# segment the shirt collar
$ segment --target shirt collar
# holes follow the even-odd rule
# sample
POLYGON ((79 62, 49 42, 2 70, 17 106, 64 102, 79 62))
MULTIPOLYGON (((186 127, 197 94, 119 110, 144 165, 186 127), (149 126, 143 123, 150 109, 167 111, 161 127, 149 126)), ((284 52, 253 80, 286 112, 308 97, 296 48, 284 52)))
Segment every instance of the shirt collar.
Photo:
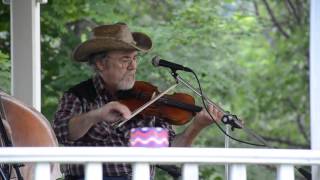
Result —
POLYGON ((109 94, 107 90, 105 89, 104 82, 102 78, 99 74, 96 74, 93 78, 93 83, 96 90, 99 95, 105 94, 105 93, 109 94))

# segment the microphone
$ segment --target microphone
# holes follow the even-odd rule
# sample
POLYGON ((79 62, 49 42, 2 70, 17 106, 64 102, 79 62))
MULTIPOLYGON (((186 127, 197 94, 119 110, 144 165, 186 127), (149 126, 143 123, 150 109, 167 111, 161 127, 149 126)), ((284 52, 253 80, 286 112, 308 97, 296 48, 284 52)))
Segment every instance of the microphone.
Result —
POLYGON ((192 70, 190 68, 182 66, 182 65, 174 63, 161 59, 157 56, 155 56, 152 60, 152 64, 156 67, 162 66, 163 67, 169 68, 173 71, 181 70, 184 71, 188 72, 192 72, 192 70))

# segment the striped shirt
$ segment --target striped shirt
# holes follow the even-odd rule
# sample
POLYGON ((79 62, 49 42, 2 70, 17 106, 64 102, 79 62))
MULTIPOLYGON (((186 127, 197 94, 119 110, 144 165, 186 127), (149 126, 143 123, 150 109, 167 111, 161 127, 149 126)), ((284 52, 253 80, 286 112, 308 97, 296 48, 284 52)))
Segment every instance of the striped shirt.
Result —
MULTIPOLYGON (((96 124, 92 127, 89 130, 84 136, 74 142, 68 138, 69 134, 68 125, 69 120, 73 117, 101 107, 111 101, 117 100, 111 97, 110 93, 104 88, 102 79, 99 75, 95 75, 92 79, 97 95, 93 101, 88 101, 85 99, 81 99, 69 91, 66 91, 61 98, 59 105, 54 117, 53 128, 60 144, 64 146, 98 146, 119 147, 128 146, 130 129, 138 127, 161 127, 169 130, 169 142, 171 143, 175 134, 171 126, 167 122, 160 118, 147 116, 144 117, 140 116, 135 117, 116 130, 112 128, 109 123, 103 121, 96 124)), ((131 177, 132 172, 130 164, 120 163, 113 164, 109 163, 103 165, 104 176, 126 176, 131 177)), ((84 169, 83 165, 75 164, 61 164, 61 170, 64 175, 80 176, 84 176, 84 169)), ((154 171, 151 172, 153 175, 154 171)))

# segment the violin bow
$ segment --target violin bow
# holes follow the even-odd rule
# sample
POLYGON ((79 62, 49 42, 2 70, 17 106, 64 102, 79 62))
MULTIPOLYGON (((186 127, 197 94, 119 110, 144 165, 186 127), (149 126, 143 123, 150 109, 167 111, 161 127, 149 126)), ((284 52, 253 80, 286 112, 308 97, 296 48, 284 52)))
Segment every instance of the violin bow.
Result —
POLYGON ((128 119, 126 119, 122 118, 118 120, 111 124, 112 127, 118 128, 127 122, 135 116, 141 112, 156 101, 166 94, 171 90, 175 88, 178 84, 179 83, 177 83, 173 85, 158 95, 152 98, 146 103, 142 106, 137 109, 132 113, 128 119))

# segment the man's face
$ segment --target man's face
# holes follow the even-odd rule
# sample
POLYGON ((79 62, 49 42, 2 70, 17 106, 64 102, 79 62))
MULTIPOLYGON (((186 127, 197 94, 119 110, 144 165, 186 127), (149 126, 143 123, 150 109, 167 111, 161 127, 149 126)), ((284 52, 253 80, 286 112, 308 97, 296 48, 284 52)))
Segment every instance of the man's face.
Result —
POLYGON ((118 50, 114 51, 109 51, 105 59, 97 62, 98 69, 100 70, 100 74, 102 77, 107 86, 113 90, 126 90, 132 88, 135 82, 135 76, 137 65, 137 51, 133 50, 127 51, 118 50))

